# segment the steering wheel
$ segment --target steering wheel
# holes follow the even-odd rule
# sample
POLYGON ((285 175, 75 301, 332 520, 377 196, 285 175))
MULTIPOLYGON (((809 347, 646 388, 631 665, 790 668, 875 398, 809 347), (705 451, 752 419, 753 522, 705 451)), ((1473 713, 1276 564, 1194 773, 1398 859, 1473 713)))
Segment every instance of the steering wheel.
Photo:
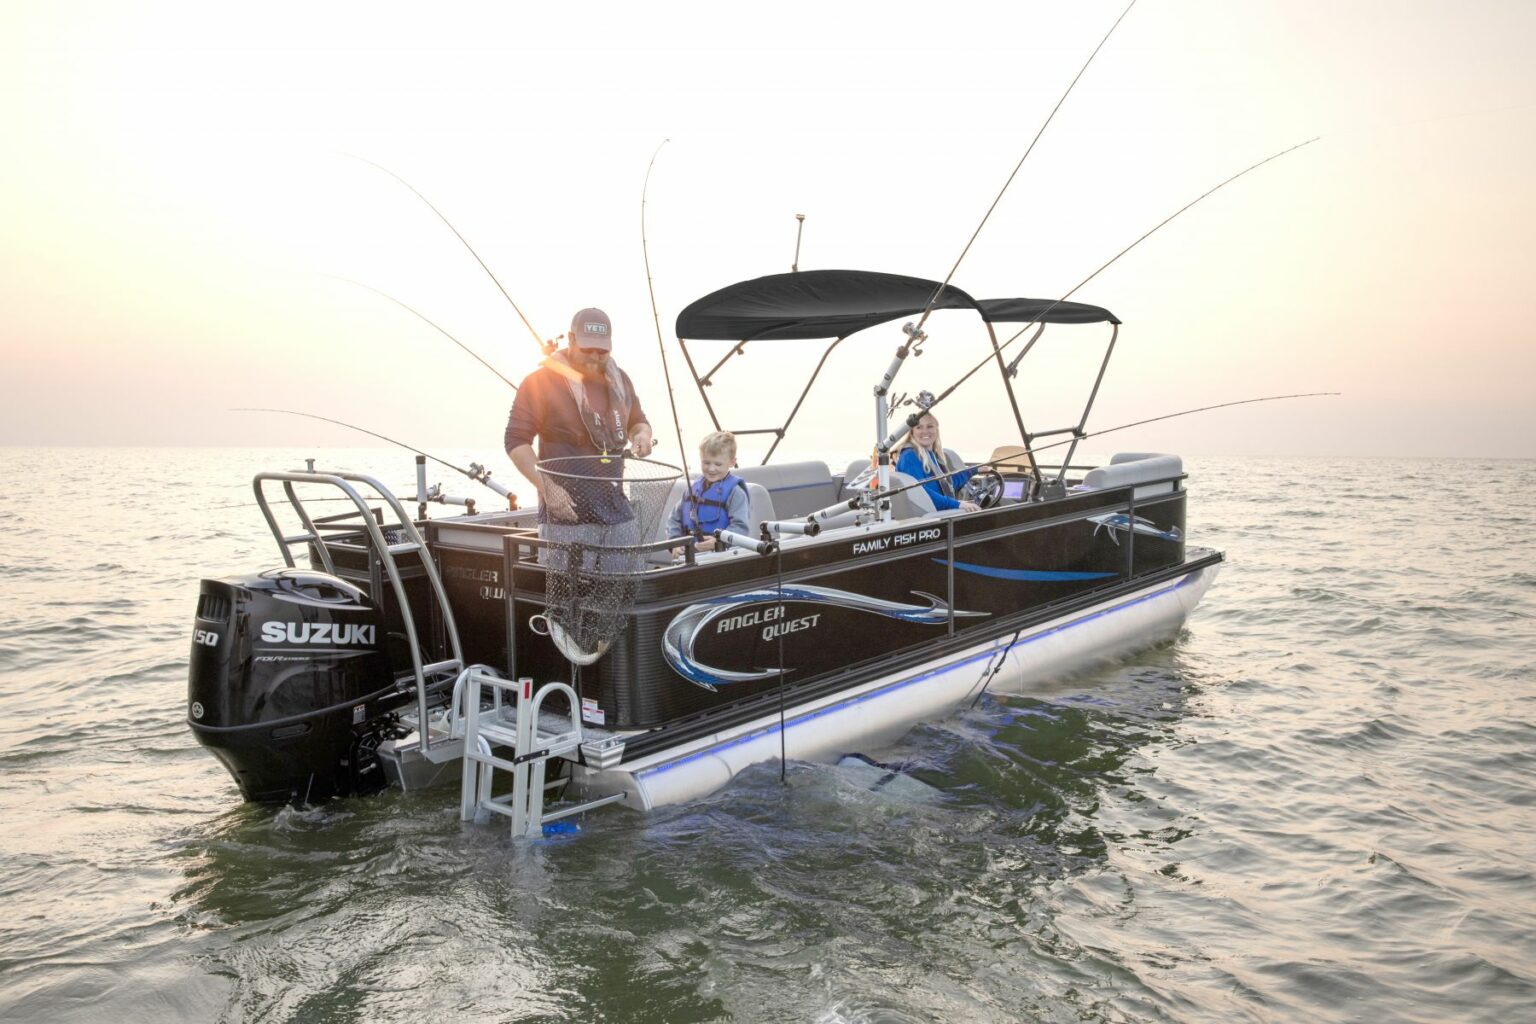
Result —
POLYGON ((960 499, 974 502, 982 509, 990 508, 998 504, 1002 497, 1004 489, 1004 477, 994 469, 987 468, 978 470, 963 487, 959 495, 960 499))

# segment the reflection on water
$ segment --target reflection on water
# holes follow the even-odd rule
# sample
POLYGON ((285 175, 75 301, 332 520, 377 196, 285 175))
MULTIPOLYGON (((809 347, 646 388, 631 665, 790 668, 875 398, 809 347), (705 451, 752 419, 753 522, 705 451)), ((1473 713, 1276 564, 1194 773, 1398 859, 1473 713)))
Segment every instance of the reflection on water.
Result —
MULTIPOLYGON (((619 811, 589 815, 579 836, 514 846, 503 827, 460 824, 455 792, 399 794, 275 812, 242 806, 225 772, 194 744, 181 721, 188 625, 197 576, 249 571, 275 561, 255 509, 210 510, 247 500, 250 473, 296 459, 227 451, 111 452, 120 471, 178 498, 153 512, 126 495, 95 510, 88 530, 55 513, 102 453, 7 451, 7 476, 33 473, 36 495, 0 517, 27 546, 0 551, 10 618, 0 625, 4 831, 0 836, 0 1019, 56 1021, 727 1020, 747 1021, 1513 1020, 1536 1001, 1530 781, 1536 768, 1536 723, 1528 642, 1536 601, 1528 538, 1536 535, 1536 464, 1367 460, 1191 460, 1191 541, 1227 549, 1232 560, 1182 635, 1167 644, 1021 697, 989 698, 869 755, 901 767, 912 786, 871 788, 867 774, 825 765, 758 766, 709 799, 642 817, 619 811)), ((409 462, 391 454, 351 452, 349 464, 405 483, 409 462)))

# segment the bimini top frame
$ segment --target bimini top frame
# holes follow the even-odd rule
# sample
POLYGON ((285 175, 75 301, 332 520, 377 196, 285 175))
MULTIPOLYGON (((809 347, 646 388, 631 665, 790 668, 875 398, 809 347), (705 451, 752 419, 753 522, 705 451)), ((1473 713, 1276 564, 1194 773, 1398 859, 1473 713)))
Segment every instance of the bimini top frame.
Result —
MULTIPOLYGON (((706 391, 723 366, 753 341, 832 339, 781 427, 737 430, 737 434, 773 434, 776 438, 762 461, 766 465, 794 419, 831 352, 848 336, 867 328, 933 309, 973 309, 984 322, 1030 465, 1034 466, 1032 442, 1039 437, 1070 433, 1074 437, 1064 467, 1081 437, 1118 335, 1119 319, 1102 307, 1069 301, 1015 298, 977 300, 958 288, 919 278, 858 270, 819 270, 767 276, 726 286, 689 304, 677 317, 676 334, 690 370, 716 430, 723 428, 706 391), (1090 324, 1103 322, 1114 325, 1111 338, 1080 420, 1072 426, 1031 433, 1025 427, 1012 384, 1021 361, 1050 324, 1090 324), (701 376, 686 345, 688 340, 734 340, 737 344, 701 376), (1001 351, 1034 324, 1038 327, 1019 355, 1007 364, 1001 351), (1000 346, 994 325, 1013 322, 1024 326, 1000 346)), ((902 362, 926 340, 926 335, 909 324, 905 340, 875 391, 877 402, 877 453, 883 458, 920 415, 921 409, 887 437, 886 397, 902 362)), ((930 404, 942 400, 964 381, 964 377, 930 404)), ((1037 466, 1033 471, 1038 489, 1042 482, 1037 466)))

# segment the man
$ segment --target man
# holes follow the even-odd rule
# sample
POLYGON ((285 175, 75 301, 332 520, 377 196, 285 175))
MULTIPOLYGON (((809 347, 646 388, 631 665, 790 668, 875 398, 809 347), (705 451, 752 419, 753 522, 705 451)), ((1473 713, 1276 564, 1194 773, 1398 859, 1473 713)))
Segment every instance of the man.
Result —
POLYGON ((622 461, 614 457, 628 446, 637 457, 648 457, 653 447, 653 434, 628 375, 611 360, 612 328, 608 316, 598 308, 580 310, 573 319, 567 348, 556 352, 522 382, 510 414, 504 438, 506 451, 514 466, 539 490, 541 524, 617 524, 633 518, 627 502, 615 485, 594 483, 592 478, 622 477, 622 461), (549 477, 538 470, 539 462, 558 458, 549 477))

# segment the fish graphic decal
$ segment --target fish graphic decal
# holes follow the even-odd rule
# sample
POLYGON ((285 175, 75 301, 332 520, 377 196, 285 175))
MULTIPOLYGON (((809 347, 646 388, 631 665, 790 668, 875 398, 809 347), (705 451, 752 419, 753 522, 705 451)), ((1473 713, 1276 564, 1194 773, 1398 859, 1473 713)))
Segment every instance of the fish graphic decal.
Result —
POLYGON ((1124 512, 1088 517, 1087 521, 1095 524, 1094 536, 1102 529, 1107 530, 1110 538, 1117 546, 1119 542, 1117 534, 1121 532, 1129 532, 1177 542, 1183 538, 1178 526, 1165 531, 1152 522, 1142 517, 1133 517, 1124 512))
MULTIPOLYGON (((782 588, 764 588, 693 604, 679 612, 668 625, 662 637, 663 654, 668 664, 685 679, 714 693, 719 685, 760 680, 778 674, 777 667, 743 671, 720 668, 704 664, 694 657, 694 646, 706 626, 756 605, 778 606, 791 602, 828 605, 864 612, 902 621, 930 625, 945 625, 951 611, 943 599, 917 590, 912 593, 928 602, 924 605, 906 604, 830 588, 800 585, 787 585, 782 588)), ((954 617, 981 617, 991 613, 955 610, 954 617)))

